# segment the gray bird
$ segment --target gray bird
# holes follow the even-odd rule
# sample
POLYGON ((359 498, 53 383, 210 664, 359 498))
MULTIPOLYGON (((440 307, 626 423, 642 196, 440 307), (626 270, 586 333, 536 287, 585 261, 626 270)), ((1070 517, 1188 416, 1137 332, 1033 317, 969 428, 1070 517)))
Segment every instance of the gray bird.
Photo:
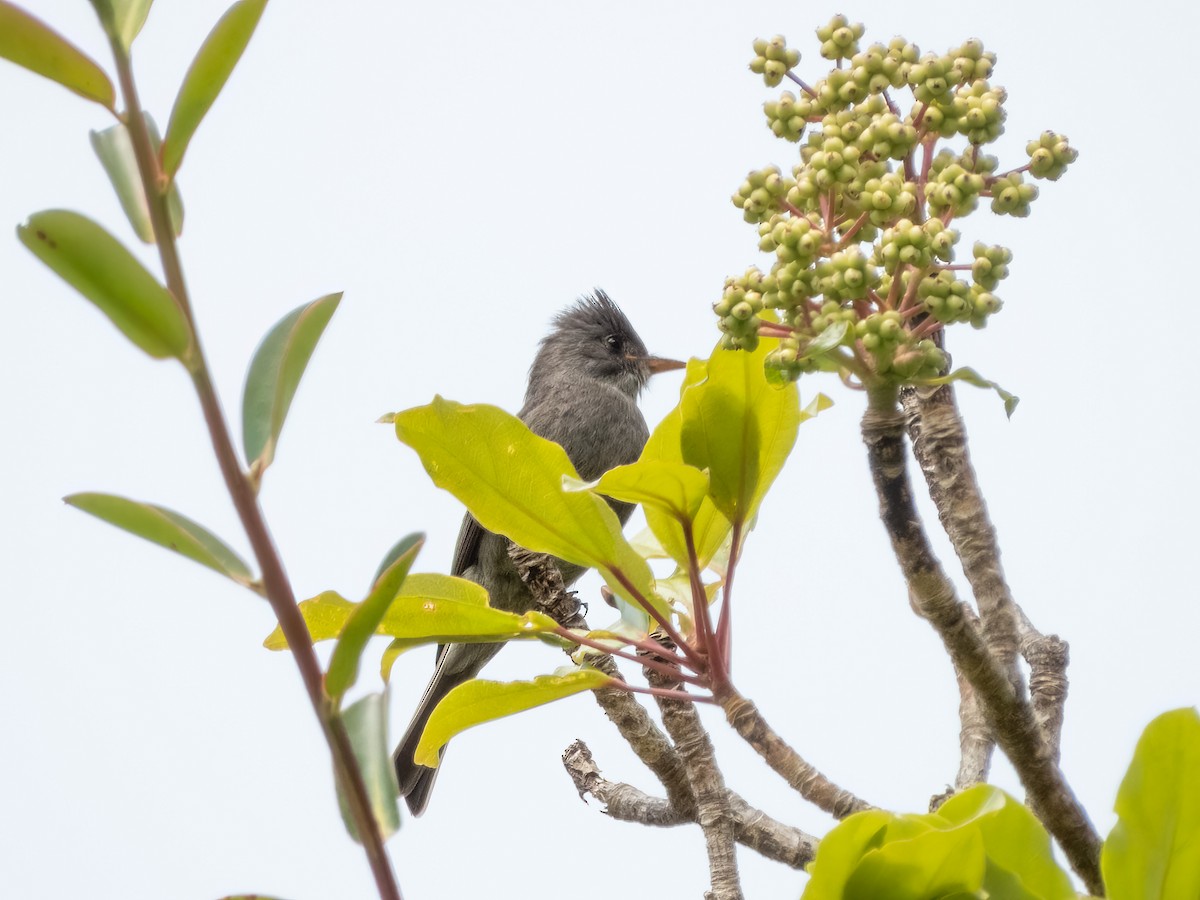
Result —
MULTIPOLYGON (((605 293, 598 289, 557 315, 551 331, 542 341, 531 368, 524 404, 518 415, 533 433, 561 444, 582 479, 593 480, 612 468, 636 461, 650 433, 635 400, 652 374, 685 366, 682 362, 650 356, 628 319, 605 293)), ((434 707, 455 687, 475 677, 503 644, 448 644, 439 647, 436 668, 404 736, 394 754, 399 788, 414 816, 424 812, 438 770, 414 764, 413 754, 434 707)), ((489 590, 491 606, 521 614, 533 607, 533 600, 507 553, 508 539, 483 528, 470 514, 466 514, 458 538, 450 573, 472 580, 489 590)), ((583 575, 584 567, 556 560, 566 586, 583 575)), ((634 505, 609 500, 622 524, 628 519, 634 505)))

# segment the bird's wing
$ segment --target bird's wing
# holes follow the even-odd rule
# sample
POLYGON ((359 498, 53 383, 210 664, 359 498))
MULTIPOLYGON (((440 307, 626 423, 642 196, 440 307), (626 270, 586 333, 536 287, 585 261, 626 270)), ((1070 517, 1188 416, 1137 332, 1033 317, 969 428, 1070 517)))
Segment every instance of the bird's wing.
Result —
POLYGON ((468 568, 476 564, 478 557, 481 541, 485 531, 472 515, 468 513, 464 518, 457 540, 450 573, 455 576, 462 577, 468 568))

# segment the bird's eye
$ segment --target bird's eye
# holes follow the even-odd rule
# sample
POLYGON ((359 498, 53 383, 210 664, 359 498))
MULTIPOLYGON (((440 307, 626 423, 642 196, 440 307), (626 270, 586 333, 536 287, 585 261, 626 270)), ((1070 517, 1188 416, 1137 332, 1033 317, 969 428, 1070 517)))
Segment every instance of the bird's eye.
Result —
POLYGON ((621 353, 623 342, 619 335, 612 334, 607 336, 604 340, 606 346, 612 353, 621 353))

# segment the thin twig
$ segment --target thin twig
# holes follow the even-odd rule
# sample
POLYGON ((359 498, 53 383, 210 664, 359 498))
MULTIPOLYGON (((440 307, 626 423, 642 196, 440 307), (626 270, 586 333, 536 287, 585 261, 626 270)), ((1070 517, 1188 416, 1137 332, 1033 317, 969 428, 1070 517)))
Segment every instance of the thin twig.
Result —
POLYGON ((838 819, 873 807, 865 801, 835 784, 802 757, 772 729, 752 702, 731 688, 717 698, 734 730, 753 747, 770 767, 807 800, 838 819))
POLYGON ((220 470, 262 572, 262 584, 293 655, 331 751, 334 767, 374 876, 382 900, 400 900, 401 896, 367 792, 345 728, 325 693, 322 674, 307 627, 296 605, 295 596, 257 501, 253 487, 242 470, 215 391, 196 329, 164 192, 157 185, 165 183, 145 125, 128 54, 115 39, 111 42, 126 107, 125 120, 131 139, 168 288, 187 317, 193 341, 185 360, 201 405, 220 470))
MULTIPOLYGON (((612 818, 657 827, 668 827, 696 822, 695 809, 688 814, 677 809, 666 799, 651 796, 630 785, 612 782, 602 777, 589 748, 582 741, 576 740, 563 753, 563 763, 581 797, 589 794, 605 806, 604 812, 612 818)), ((736 841, 766 857, 797 869, 802 869, 814 858, 818 840, 799 829, 784 824, 752 807, 735 792, 729 791, 736 841)))

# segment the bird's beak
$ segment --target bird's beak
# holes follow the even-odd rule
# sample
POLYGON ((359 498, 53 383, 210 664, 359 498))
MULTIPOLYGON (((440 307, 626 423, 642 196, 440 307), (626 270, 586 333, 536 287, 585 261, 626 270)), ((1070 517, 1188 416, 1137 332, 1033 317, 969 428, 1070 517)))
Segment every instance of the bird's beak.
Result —
POLYGON ((663 372, 682 369, 686 368, 686 362, 654 356, 639 357, 631 355, 628 358, 644 363, 652 375, 663 372))

